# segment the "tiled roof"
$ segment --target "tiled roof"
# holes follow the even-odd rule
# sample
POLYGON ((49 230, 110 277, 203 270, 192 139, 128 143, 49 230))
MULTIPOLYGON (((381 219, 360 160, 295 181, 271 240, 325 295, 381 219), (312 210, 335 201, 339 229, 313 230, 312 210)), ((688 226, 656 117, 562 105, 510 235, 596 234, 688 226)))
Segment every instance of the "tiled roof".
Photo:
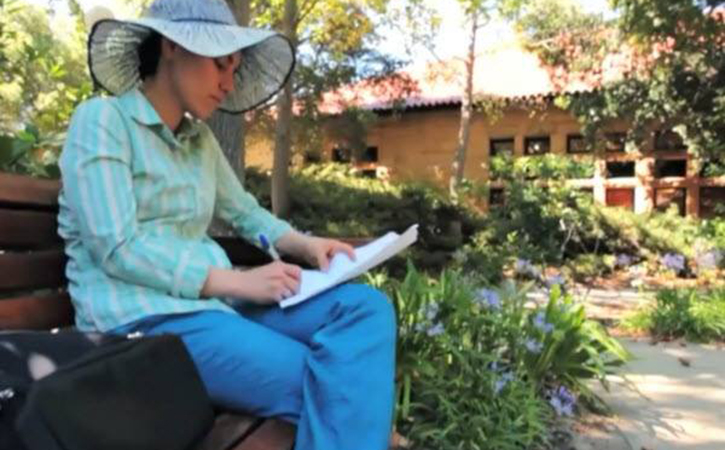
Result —
MULTIPOLYGON (((607 56, 598 70, 573 74, 545 66, 536 55, 526 51, 515 41, 477 55, 474 73, 474 95, 496 97, 514 100, 550 96, 562 93, 578 93, 591 91, 634 70, 634 54, 625 51, 607 56)), ((402 72, 393 77, 379 80, 367 80, 324 94, 320 110, 328 114, 336 114, 351 106, 372 110, 387 110, 397 106, 407 108, 430 107, 460 104, 465 70, 463 61, 459 59, 429 64, 422 69, 402 72)))

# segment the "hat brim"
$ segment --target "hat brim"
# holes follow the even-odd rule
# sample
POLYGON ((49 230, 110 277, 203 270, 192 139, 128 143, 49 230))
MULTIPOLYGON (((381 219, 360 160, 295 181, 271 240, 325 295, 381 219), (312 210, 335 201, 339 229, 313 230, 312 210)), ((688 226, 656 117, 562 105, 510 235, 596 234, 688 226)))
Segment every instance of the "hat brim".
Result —
POLYGON ((283 87, 291 74, 295 64, 295 56, 292 44, 285 36, 272 31, 206 22, 174 22, 155 19, 143 18, 127 21, 109 19, 101 20, 94 25, 88 38, 88 61, 91 74, 96 84, 113 94, 118 95, 140 85, 138 47, 151 32, 155 31, 193 53, 208 57, 224 56, 240 51, 243 60, 235 73, 235 86, 218 109, 231 113, 242 113, 265 103, 283 87))

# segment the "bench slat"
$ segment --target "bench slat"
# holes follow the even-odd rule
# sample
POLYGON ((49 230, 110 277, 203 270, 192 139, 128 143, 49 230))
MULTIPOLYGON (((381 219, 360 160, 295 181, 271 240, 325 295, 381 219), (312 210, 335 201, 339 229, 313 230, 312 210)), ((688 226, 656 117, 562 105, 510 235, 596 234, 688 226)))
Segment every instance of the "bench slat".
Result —
POLYGON ((232 450, 291 450, 294 444, 295 432, 295 427, 291 424, 278 419, 268 419, 238 445, 232 448, 232 450))
POLYGON ((49 246, 62 243, 61 239, 57 233, 57 218, 55 212, 47 212, 27 211, 0 209, 0 248, 37 248, 43 246, 49 246))
POLYGON ((61 185, 59 181, 39 179, 26 176, 0 172, 0 204, 11 205, 28 205, 38 207, 45 209, 57 209, 58 205, 58 195, 61 185))
POLYGON ((41 330, 72 325, 74 313, 70 299, 68 294, 64 292, 41 295, 19 297, 4 299, 0 299, 0 329, 26 329, 41 330))
POLYGON ((66 256, 61 248, 26 253, 8 252, 0 255, 0 291, 17 291, 29 289, 55 288, 64 286, 67 282, 65 278, 64 270, 66 261, 66 256))

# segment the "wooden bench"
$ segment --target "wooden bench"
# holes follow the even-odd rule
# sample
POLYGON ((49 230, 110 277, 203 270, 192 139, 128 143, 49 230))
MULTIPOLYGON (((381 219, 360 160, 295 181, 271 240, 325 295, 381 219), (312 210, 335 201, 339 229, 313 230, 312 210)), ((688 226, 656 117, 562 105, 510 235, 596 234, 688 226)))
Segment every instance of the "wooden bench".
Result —
MULTIPOLYGON (((59 182, 4 173, 0 173, 0 330, 31 329, 40 330, 73 325, 73 310, 66 288, 65 268, 66 260, 61 239, 57 234, 57 221, 59 182)), ((213 428, 196 450, 287 450, 292 449, 295 431, 294 425, 275 419, 263 419, 236 413, 220 412, 217 416, 213 428)), ((235 265, 259 265, 269 261, 269 257, 262 251, 240 239, 218 238, 219 242, 228 254, 235 265)))

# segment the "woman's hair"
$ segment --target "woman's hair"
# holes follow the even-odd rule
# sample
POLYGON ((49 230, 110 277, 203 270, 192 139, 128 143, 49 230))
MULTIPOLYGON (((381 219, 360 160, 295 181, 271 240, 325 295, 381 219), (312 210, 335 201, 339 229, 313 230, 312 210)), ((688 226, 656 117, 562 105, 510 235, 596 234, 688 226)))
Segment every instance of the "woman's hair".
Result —
POLYGON ((141 43, 138 48, 139 64, 139 73, 141 80, 145 80, 148 77, 155 75, 158 67, 161 51, 161 34, 153 30, 141 43))

